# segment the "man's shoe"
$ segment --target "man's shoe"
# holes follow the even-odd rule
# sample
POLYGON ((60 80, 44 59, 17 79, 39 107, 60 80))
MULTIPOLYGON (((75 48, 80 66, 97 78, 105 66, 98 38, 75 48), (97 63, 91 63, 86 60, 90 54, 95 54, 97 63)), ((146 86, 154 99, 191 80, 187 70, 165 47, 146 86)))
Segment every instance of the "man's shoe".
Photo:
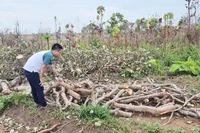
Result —
POLYGON ((50 106, 48 105, 44 106, 41 106, 41 109, 50 109, 50 106))
POLYGON ((40 104, 36 104, 36 107, 41 107, 41 105, 40 104))
POLYGON ((33 107, 37 107, 38 108, 42 106, 39 104, 34 104, 33 107))

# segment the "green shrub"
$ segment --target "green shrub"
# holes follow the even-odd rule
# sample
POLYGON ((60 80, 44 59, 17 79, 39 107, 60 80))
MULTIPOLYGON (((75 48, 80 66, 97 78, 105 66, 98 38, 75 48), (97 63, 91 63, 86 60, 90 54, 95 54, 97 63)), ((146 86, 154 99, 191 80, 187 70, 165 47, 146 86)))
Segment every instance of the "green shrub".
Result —
POLYGON ((193 61, 189 56, 187 61, 175 61, 175 65, 174 63, 170 68, 169 72, 170 72, 174 74, 187 73, 195 75, 198 75, 200 72, 200 67, 199 63, 194 61, 193 61))
POLYGON ((151 71, 154 73, 158 73, 156 74, 162 73, 163 70, 162 69, 163 67, 158 60, 152 59, 148 61, 150 62, 149 63, 151 66, 151 71))
POLYGON ((95 37, 91 37, 90 40, 91 46, 94 48, 98 48, 102 46, 102 45, 101 41, 97 38, 95 37))

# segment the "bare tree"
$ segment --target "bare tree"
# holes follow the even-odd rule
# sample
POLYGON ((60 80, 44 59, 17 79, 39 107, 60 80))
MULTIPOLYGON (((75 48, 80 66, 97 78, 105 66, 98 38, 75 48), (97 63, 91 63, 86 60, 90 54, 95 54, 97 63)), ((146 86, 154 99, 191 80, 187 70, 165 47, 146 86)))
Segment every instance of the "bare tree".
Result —
POLYGON ((190 32, 191 24, 191 19, 194 17, 196 17, 197 8, 199 1, 200 0, 186 0, 187 4, 185 4, 185 5, 188 10, 188 32, 190 32))
POLYGON ((5 36, 8 32, 10 30, 6 28, 7 29, 1 30, 0 31, 1 44, 3 45, 4 44, 5 36))
POLYGON ((20 35, 19 22, 17 21, 16 20, 15 27, 16 38, 19 38, 20 35))
POLYGON ((2 46, 4 43, 4 38, 5 36, 3 31, 0 32, 1 42, 2 46))

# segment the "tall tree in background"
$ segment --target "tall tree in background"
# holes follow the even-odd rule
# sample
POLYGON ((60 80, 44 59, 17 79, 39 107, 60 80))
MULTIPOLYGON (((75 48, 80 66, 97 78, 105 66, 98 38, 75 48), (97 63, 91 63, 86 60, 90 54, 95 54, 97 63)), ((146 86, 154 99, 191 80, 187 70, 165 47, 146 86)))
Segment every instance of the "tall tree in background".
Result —
POLYGON ((16 21, 15 26, 15 30, 16 38, 19 38, 20 34, 19 23, 20 22, 16 21))
POLYGON ((188 11, 188 32, 190 32, 191 24, 191 19, 196 16, 197 7, 199 2, 199 0, 186 0, 187 3, 185 5, 188 11))
POLYGON ((102 39, 103 35, 102 37, 103 33, 102 35, 103 31, 103 26, 104 22, 103 24, 103 18, 105 10, 106 9, 102 6, 98 6, 97 8, 97 12, 98 16, 97 14, 97 20, 100 20, 99 29, 100 36, 102 39))
POLYGON ((110 20, 107 21, 109 25, 106 30, 108 30, 106 31, 116 39, 116 44, 119 45, 120 35, 119 37, 120 32, 123 28, 124 23, 127 23, 128 21, 124 19, 124 17, 121 13, 117 12, 118 13, 113 13, 110 19, 110 20))
POLYGON ((169 34, 169 29, 172 25, 172 21, 174 18, 174 14, 171 12, 164 14, 163 18, 164 20, 165 26, 164 31, 165 29, 165 48, 167 48, 168 37, 170 33, 169 34))
POLYGON ((58 17, 54 16, 54 20, 55 28, 56 42, 58 43, 57 30, 57 18, 58 17))
POLYGON ((0 32, 1 43, 3 46, 4 42, 4 39, 6 34, 8 34, 9 29, 3 29, 5 30, 1 29, 0 32))

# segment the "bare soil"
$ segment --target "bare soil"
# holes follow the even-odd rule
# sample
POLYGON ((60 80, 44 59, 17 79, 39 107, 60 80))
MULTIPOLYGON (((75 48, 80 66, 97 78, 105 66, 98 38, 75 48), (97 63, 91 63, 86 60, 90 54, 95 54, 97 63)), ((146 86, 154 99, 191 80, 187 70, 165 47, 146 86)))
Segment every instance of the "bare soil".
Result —
MULTIPOLYGON (((58 127, 57 130, 60 129, 60 130, 56 132, 60 133, 79 133, 77 132, 86 133, 91 133, 98 132, 99 129, 91 126, 89 126, 86 124, 84 124, 78 125, 79 121, 77 118, 73 118, 62 120, 60 120, 49 113, 53 110, 53 106, 52 109, 46 109, 46 110, 36 107, 34 108, 38 108, 38 113, 36 114, 30 114, 30 110, 27 106, 20 104, 17 106, 13 106, 9 109, 5 111, 4 112, 1 116, 5 116, 4 115, 9 118, 14 118, 16 122, 24 125, 26 125, 19 130, 17 131, 20 133, 29 133, 31 132, 27 131, 26 127, 39 127, 45 124, 46 124, 47 128, 49 128, 58 123, 61 123, 61 126, 58 127)), ((4 133, 2 129, 2 132, 0 129, 0 133, 4 133)), ((1 124, 1 128, 3 127, 1 124)))

